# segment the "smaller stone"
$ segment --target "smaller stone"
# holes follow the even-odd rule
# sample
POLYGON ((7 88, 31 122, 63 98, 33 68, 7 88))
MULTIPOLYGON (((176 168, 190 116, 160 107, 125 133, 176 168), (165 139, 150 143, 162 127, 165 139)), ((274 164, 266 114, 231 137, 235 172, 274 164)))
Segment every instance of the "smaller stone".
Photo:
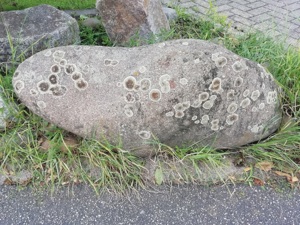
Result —
POLYGON ((22 10, 0 12, 0 67, 11 66, 13 63, 17 65, 20 58, 20 56, 27 58, 35 53, 48 48, 73 44, 78 43, 80 40, 78 24, 76 20, 66 13, 49 5, 41 5, 29 8, 22 10), (11 35, 7 36, 7 31, 11 35), (11 50, 11 45, 15 47, 11 50))
POLYGON ((0 175, 0 186, 5 184, 5 182, 7 178, 7 177, 1 174, 0 175))
POLYGON ((17 175, 11 176, 10 177, 10 178, 12 182, 12 183, 22 185, 26 185, 32 180, 33 176, 34 175, 30 172, 26 170, 22 170, 24 171, 21 171, 17 173, 15 174, 17 175))
POLYGON ((172 9, 173 8, 163 7, 163 12, 164 12, 166 16, 170 23, 170 21, 172 21, 176 20, 178 16, 176 10, 172 9))
POLYGON ((111 40, 112 41, 118 44, 125 44, 130 41, 131 38, 138 34, 139 38, 146 40, 160 33, 164 29, 170 30, 170 27, 167 18, 162 9, 162 6, 160 0, 137 0, 133 1, 123 0, 114 1, 110 0, 97 0, 96 7, 101 17, 101 20, 106 31, 111 40))
POLYGON ((101 26, 101 21, 99 19, 95 18, 88 18, 86 19, 82 22, 82 24, 83 26, 92 28, 96 28, 100 26, 101 26))

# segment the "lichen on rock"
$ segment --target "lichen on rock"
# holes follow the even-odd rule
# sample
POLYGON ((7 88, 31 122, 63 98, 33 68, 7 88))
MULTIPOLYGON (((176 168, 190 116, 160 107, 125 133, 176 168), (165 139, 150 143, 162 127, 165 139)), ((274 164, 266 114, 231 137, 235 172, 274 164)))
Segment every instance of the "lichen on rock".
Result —
POLYGON ((33 56, 30 62, 26 59, 17 69, 13 78, 14 90, 22 102, 33 112, 71 132, 86 138, 93 137, 101 140, 104 136, 113 144, 122 143, 124 148, 137 154, 139 149, 151 149, 152 144, 158 140, 167 145, 174 146, 181 146, 189 144, 219 148, 232 148, 260 140, 278 129, 281 117, 279 89, 271 74, 266 75, 265 70, 258 64, 236 55, 223 47, 202 40, 175 40, 152 45, 132 48, 91 46, 78 48, 73 46, 60 47, 44 51, 33 56))

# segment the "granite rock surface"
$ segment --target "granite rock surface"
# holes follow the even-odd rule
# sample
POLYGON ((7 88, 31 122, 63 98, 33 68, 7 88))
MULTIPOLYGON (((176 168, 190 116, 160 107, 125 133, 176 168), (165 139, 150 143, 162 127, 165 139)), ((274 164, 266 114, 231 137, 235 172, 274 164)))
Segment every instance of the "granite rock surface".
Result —
POLYGON ((48 5, 39 5, 39 6, 28 8, 23 10, 0 12, 0 67, 10 66, 11 65, 19 62, 35 53, 48 48, 73 44, 80 42, 79 32, 79 28, 76 20, 66 13, 48 5))
POLYGON ((90 138, 105 139, 114 144, 122 143, 124 149, 134 151, 138 154, 145 155, 150 154, 153 148, 153 144, 158 140, 162 143, 170 146, 204 146, 208 145, 217 148, 233 148, 263 139, 278 129, 281 119, 279 89, 272 75, 257 63, 241 57, 218 45, 205 41, 188 39, 164 42, 152 45, 132 48, 89 46, 69 46, 50 49, 38 53, 23 62, 17 69, 13 78, 14 89, 22 102, 32 111, 46 120, 80 136, 90 138))
POLYGON ((111 40, 117 44, 121 45, 127 43, 133 36, 137 34, 143 39, 148 39, 157 34, 161 32, 162 29, 170 29, 168 21, 166 16, 162 9, 162 5, 160 0, 138 0, 134 1, 120 0, 98 0, 96 3, 96 9, 98 10, 107 33, 111 40))

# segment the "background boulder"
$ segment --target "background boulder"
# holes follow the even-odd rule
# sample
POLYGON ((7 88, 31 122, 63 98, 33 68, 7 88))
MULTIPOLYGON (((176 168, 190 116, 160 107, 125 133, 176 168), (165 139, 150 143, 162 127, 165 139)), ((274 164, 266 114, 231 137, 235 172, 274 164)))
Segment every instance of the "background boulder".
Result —
POLYGON ((163 29, 170 29, 168 21, 166 16, 162 9, 161 0, 138 0, 134 1, 120 0, 97 0, 96 7, 102 19, 103 24, 109 36, 112 41, 118 44, 123 44, 129 41, 131 37, 138 33, 139 36, 143 39, 147 39, 154 35, 159 33, 163 29))
POLYGON ((79 28, 76 20, 66 13, 48 5, 39 5, 39 6, 16 11, 0 12, 0 67, 16 63, 27 58, 33 54, 42 50, 53 47, 74 44, 80 42, 79 32, 79 28))

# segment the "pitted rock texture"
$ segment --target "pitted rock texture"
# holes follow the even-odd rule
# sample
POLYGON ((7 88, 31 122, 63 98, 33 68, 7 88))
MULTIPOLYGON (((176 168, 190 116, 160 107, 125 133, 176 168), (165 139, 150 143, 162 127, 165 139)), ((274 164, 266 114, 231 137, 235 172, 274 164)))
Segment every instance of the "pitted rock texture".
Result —
POLYGON ((124 44, 129 41, 131 37, 138 33, 142 39, 147 39, 154 35, 159 33, 163 29, 170 29, 168 21, 166 16, 162 9, 161 0, 137 0, 133 1, 123 0, 97 0, 96 7, 102 19, 103 24, 109 36, 112 41, 118 44, 124 44))
POLYGON ((47 120, 71 132, 84 137, 93 137, 101 140, 105 139, 114 144, 122 143, 125 149, 138 152, 151 151, 151 144, 157 139, 164 144, 172 146, 183 146, 192 144, 202 146, 208 145, 218 148, 233 148, 265 138, 276 130, 280 124, 281 116, 278 87, 273 78, 263 67, 256 63, 241 57, 220 46, 202 40, 176 40, 152 45, 133 48, 89 46, 69 46, 50 49, 36 54, 25 61, 17 68, 13 78, 14 90, 25 105, 35 113, 47 120))
POLYGON ((37 52, 48 48, 73 44, 80 41, 78 24, 71 16, 49 5, 42 5, 18 11, 0 12, 0 67, 4 67, 6 65, 10 65, 12 61, 17 62, 21 60, 25 57, 26 58, 37 52), (13 46, 11 49, 10 38, 13 46))

